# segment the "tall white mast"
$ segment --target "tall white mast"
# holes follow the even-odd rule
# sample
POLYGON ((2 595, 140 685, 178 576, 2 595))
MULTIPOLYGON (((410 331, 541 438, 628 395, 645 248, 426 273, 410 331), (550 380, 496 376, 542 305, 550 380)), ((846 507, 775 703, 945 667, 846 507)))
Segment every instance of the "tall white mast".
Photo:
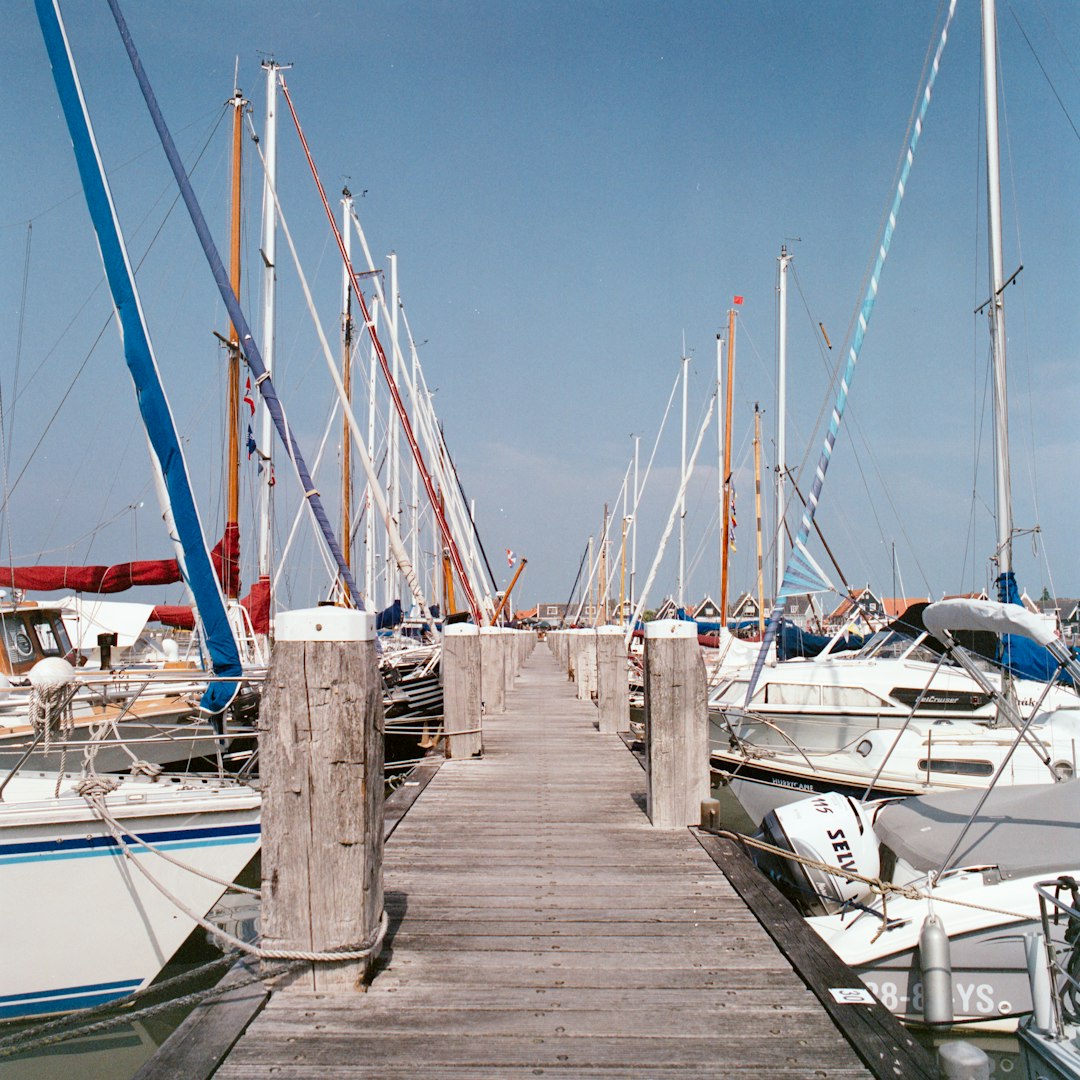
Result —
POLYGON ((640 497, 639 480, 639 455, 640 435, 634 435, 634 492, 631 546, 630 597, 630 607, 632 611, 636 603, 636 553, 638 502, 640 497))
MULTIPOLYGON (((411 558, 414 566, 419 566, 419 532, 420 526, 419 493, 420 488, 419 471, 414 457, 411 466, 411 479, 410 494, 411 516, 410 528, 411 542, 411 558)), ((419 359, 416 350, 411 348, 412 379, 411 396, 414 412, 418 415, 426 403, 419 396, 419 359)))
POLYGON ((996 476, 995 505, 997 520, 997 560, 999 574, 1012 570, 1012 520, 1006 368, 1006 346, 1004 316, 1004 274, 1003 269, 998 111, 996 19, 994 0, 982 0, 982 51, 985 99, 990 291, 989 314, 994 384, 996 476))
MULTIPOLYGON (((400 481, 399 443, 399 421, 391 401, 388 416, 388 499, 392 515, 400 530, 402 503, 400 481)), ((400 386, 400 353, 398 339, 398 291, 396 254, 392 252, 388 256, 390 271, 388 315, 392 353, 391 362, 394 381, 400 386)), ((391 563, 388 551, 387 566, 387 603, 391 605, 397 597, 398 579, 396 568, 391 563)))
MULTIPOLYGON (((718 408, 717 442, 718 458, 718 504, 719 510, 718 549, 720 561, 718 565, 718 575, 723 562, 723 551, 724 543, 723 532, 724 496, 725 480, 723 468, 724 456, 724 433, 723 410, 718 408)), ((722 402, 724 393, 723 376, 723 349, 724 343, 721 333, 716 333, 716 402, 722 402)))
POLYGON ((778 262, 778 311, 775 452, 776 456, 775 513, 775 586, 774 599, 780 595, 785 567, 785 528, 786 412, 787 332, 787 274, 791 256, 783 244, 778 262))
MULTIPOLYGON (((266 120, 262 143, 264 166, 261 251, 263 261, 262 290, 263 321, 262 326, 262 358, 268 375, 273 375, 275 356, 276 245, 277 218, 274 194, 276 186, 276 128, 277 86, 278 72, 292 65, 278 65, 274 60, 266 60, 261 65, 266 74, 266 120)), ((259 490, 258 569, 259 576, 269 578, 271 573, 271 502, 273 470, 274 437, 270 413, 259 396, 261 417, 258 445, 263 457, 263 482, 259 490)))
MULTIPOLYGON (((376 542, 372 495, 369 484, 366 509, 365 548, 365 595, 372 607, 377 607, 375 592, 376 571, 376 542)), ((367 446, 369 459, 375 462, 376 417, 377 401, 377 360, 372 346, 369 357, 368 376, 368 411, 367 446)), ((379 316, 379 308, 373 305, 370 316, 378 331, 377 323, 379 316)))
POLYGON ((681 460, 680 487, 682 492, 679 507, 679 562, 676 601, 678 608, 685 607, 685 519, 686 515, 685 482, 687 463, 687 428, 689 359, 686 355, 685 338, 683 344, 682 369, 683 378, 682 393, 681 460))
MULTIPOLYGON (((347 416, 343 425, 342 446, 342 469, 343 479, 342 500, 343 504, 342 525, 342 541, 345 560, 352 569, 353 547, 351 529, 352 521, 351 436, 347 416)), ((342 267, 342 378, 346 402, 351 406, 352 338, 352 326, 351 305, 352 298, 351 283, 347 266, 342 267)), ((342 194, 342 213, 346 255, 350 253, 349 216, 352 205, 352 193, 345 187, 342 194)))

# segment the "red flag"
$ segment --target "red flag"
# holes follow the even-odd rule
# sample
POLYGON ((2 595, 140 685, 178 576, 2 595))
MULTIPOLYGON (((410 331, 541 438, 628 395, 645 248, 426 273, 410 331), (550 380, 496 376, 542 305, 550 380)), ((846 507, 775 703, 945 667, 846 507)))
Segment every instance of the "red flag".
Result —
POLYGON ((736 305, 742 305, 744 301, 744 297, 740 295, 735 295, 732 302, 736 305))
POLYGON ((249 375, 246 381, 245 392, 243 399, 243 403, 249 407, 251 415, 254 415, 255 411, 255 403, 252 394, 252 390, 250 377, 249 375))

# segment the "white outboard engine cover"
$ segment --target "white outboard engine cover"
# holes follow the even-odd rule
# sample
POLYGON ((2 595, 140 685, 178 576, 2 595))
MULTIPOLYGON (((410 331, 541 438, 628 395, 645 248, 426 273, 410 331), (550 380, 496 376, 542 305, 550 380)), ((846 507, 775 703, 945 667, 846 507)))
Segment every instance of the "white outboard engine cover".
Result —
POLYGON ((838 868, 832 872, 771 855, 764 862, 763 868, 789 892, 807 915, 834 914, 847 902, 868 897, 871 891, 864 882, 844 876, 846 871, 873 878, 878 876, 880 869, 879 843, 873 829, 873 809, 839 793, 829 792, 784 805, 769 813, 762 824, 762 839, 806 858, 838 868))

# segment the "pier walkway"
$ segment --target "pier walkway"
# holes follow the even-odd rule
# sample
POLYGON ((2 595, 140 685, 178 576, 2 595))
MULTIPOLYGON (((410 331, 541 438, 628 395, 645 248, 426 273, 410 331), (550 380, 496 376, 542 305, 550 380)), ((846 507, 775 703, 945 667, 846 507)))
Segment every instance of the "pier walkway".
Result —
POLYGON ((541 643, 522 670, 503 714, 484 718, 484 758, 443 764, 385 848, 385 885, 390 927, 379 968, 367 992, 331 995, 291 990, 274 994, 215 1075, 222 1080, 331 1080, 366 1077, 483 1078, 546 1077, 680 1077, 867 1078, 872 1076, 690 831, 653 829, 645 813, 645 774, 618 736, 597 733, 595 706, 579 701, 550 652, 541 643))

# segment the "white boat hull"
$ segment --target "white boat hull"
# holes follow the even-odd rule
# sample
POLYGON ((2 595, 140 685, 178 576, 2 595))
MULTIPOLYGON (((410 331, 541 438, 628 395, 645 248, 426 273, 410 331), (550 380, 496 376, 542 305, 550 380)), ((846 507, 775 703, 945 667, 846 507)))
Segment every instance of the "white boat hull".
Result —
POLYGON ((5 959, 0 979, 0 1020, 72 1011, 121 998, 152 982, 197 924, 133 866, 134 859, 191 911, 204 916, 223 894, 223 887, 185 867, 231 882, 260 848, 259 794, 246 786, 208 782, 125 782, 105 799, 109 811, 123 826, 130 859, 84 800, 69 788, 54 800, 55 775, 16 777, 5 791, 0 810, 0 894, 4 918, 0 920, 0 948, 5 959), (179 859, 183 867, 166 861, 135 837, 179 859))

